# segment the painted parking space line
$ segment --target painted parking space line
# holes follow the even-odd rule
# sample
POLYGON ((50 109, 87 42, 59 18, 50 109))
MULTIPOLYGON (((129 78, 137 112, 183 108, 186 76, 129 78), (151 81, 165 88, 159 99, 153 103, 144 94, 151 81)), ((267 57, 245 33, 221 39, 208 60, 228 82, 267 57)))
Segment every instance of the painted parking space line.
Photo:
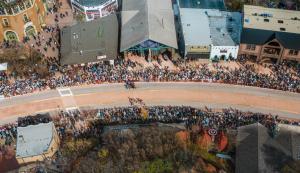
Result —
POLYGON ((73 94, 70 88, 60 88, 62 89, 57 89, 57 90, 61 97, 69 96, 73 96, 73 94))

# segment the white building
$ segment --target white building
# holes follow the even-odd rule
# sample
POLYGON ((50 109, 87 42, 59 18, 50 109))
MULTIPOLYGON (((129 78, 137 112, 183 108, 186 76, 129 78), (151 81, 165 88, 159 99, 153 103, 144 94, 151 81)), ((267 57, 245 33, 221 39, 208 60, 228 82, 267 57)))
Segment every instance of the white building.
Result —
POLYGON ((211 36, 212 42, 210 55, 210 59, 212 60, 216 59, 217 60, 221 60, 236 59, 238 55, 239 46, 241 29, 242 28, 241 15, 239 12, 228 12, 216 10, 207 10, 207 12, 206 13, 208 17, 211 36))
POLYGON ((242 25, 241 24, 241 14, 237 12, 227 12, 214 9, 202 9, 184 8, 180 8, 180 18, 181 22, 183 39, 182 40, 184 43, 184 56, 191 58, 208 58, 212 60, 229 59, 229 58, 236 59, 238 54, 239 42, 240 34, 242 25))
POLYGON ((87 21, 94 20, 94 19, 106 16, 114 12, 115 12, 118 7, 118 1, 116 0, 71 0, 72 7, 73 11, 84 14, 85 16, 85 20, 87 21))

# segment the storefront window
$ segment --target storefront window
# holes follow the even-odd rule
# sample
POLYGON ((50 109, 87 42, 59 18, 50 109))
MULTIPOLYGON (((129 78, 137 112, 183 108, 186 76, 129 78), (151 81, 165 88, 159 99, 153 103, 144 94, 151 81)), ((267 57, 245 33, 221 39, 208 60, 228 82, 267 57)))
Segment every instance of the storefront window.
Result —
POLYGON ((32 36, 36 34, 36 32, 33 26, 28 26, 25 30, 26 36, 32 36))

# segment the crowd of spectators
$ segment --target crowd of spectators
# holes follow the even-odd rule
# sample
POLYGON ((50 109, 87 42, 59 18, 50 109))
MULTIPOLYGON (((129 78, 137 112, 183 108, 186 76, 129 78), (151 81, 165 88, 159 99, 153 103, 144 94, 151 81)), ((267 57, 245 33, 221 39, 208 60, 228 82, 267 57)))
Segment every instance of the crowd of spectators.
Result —
POLYGON ((18 118, 18 126, 21 127, 25 127, 29 125, 36 125, 42 123, 47 123, 52 121, 52 119, 49 114, 38 114, 34 116, 30 116, 22 117, 18 118))
MULTIPOLYGON (((7 97, 24 94, 46 89, 54 89, 58 87, 66 87, 89 84, 99 84, 103 82, 121 82, 129 80, 134 81, 143 81, 147 82, 152 81, 188 81, 211 82, 215 82, 231 84, 253 86, 287 91, 296 92, 300 92, 300 68, 295 66, 289 66, 284 63, 277 65, 270 65, 271 74, 260 73, 256 72, 253 65, 246 65, 240 68, 230 69, 217 64, 214 65, 214 70, 209 69, 207 64, 203 64, 198 66, 190 66, 180 62, 176 62, 179 70, 171 70, 167 67, 163 68, 158 67, 136 68, 139 65, 129 60, 117 59, 114 65, 110 65, 103 63, 87 64, 84 66, 68 66, 60 67, 56 65, 51 67, 52 72, 50 76, 43 78, 39 77, 39 74, 35 73, 25 79, 17 79, 12 82, 6 78, 0 78, 0 95, 7 97), (60 76, 56 74, 60 72, 60 76)), ((2 76, 6 76, 2 72, 2 76)))
POLYGON ((104 124, 125 124, 140 123, 151 122, 174 123, 185 122, 188 128, 189 126, 194 124, 198 124, 202 126, 206 126, 211 128, 222 129, 236 129, 237 127, 246 125, 258 122, 267 126, 270 122, 277 123, 281 123, 295 125, 300 125, 300 121, 291 121, 274 116, 260 113, 247 112, 243 112, 235 109, 224 109, 221 111, 214 111, 207 108, 203 109, 199 109, 187 106, 157 106, 147 107, 148 115, 146 120, 141 114, 141 109, 137 106, 133 106, 131 107, 124 107, 110 108, 98 109, 96 117, 104 124))
POLYGON ((275 116, 260 113, 244 112, 234 109, 225 109, 217 111, 206 108, 202 109, 186 106, 153 106, 149 107, 145 106, 142 107, 135 105, 134 106, 124 107, 104 108, 100 109, 63 111, 58 112, 51 115, 47 114, 39 114, 35 116, 30 116, 19 118, 17 123, 0 126, 0 139, 5 142, 0 145, 0 152, 4 152, 5 146, 9 146, 15 141, 17 134, 17 127, 22 127, 30 125, 35 125, 41 123, 47 123, 53 120, 59 135, 62 139, 68 136, 75 138, 91 136, 100 136, 104 126, 110 125, 133 124, 164 123, 184 123, 187 129, 191 129, 195 125, 208 129, 213 128, 217 130, 236 129, 241 126, 258 122, 267 127, 273 134, 277 123, 279 123, 300 126, 300 120, 289 120, 275 116), (147 116, 143 116, 146 112, 147 116), (146 110, 144 113, 142 109, 146 110))
POLYGON ((1 161, 1 156, 5 155, 7 151, 8 148, 13 146, 14 143, 17 135, 17 124, 15 123, 10 123, 12 124, 8 124, 1 126, 0 127, 0 159, 1 161))

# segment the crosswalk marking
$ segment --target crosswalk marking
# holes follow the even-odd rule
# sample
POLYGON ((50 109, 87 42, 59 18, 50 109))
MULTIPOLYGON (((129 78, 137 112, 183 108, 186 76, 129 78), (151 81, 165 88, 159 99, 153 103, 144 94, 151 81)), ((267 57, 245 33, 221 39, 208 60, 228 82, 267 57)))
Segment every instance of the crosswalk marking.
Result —
POLYGON ((71 112, 76 110, 80 110, 79 109, 78 107, 69 107, 64 109, 68 112, 71 112))
POLYGON ((73 96, 73 94, 70 88, 63 88, 61 89, 57 89, 61 97, 69 96, 73 96))

